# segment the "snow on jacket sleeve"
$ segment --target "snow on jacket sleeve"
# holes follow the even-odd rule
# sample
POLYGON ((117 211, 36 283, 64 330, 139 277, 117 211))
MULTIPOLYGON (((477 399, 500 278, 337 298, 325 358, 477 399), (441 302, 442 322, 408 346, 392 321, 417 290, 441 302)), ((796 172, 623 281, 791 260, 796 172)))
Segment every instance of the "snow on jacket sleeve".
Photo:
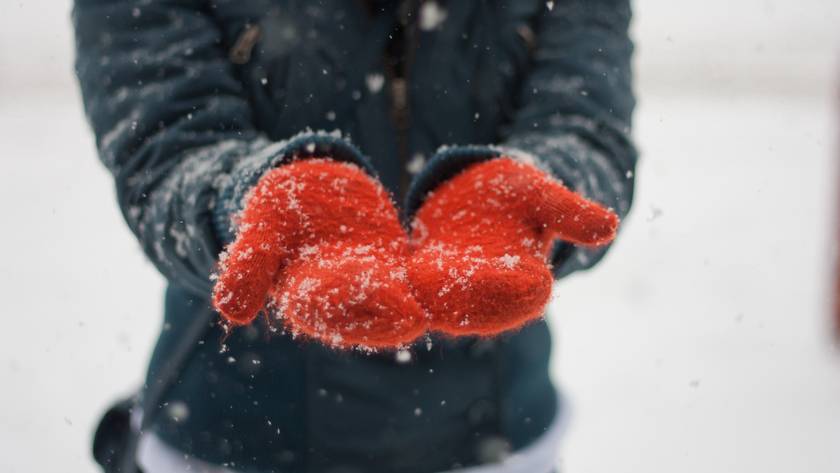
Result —
MULTIPOLYGON (((502 155, 527 155, 569 187, 589 198, 611 207, 622 217, 629 212, 633 191, 633 172, 637 156, 630 137, 631 116, 635 103, 632 91, 631 58, 633 47, 628 35, 631 12, 628 0, 559 0, 549 3, 535 24, 535 47, 530 68, 521 84, 518 105, 511 124, 503 133, 503 139, 499 146, 461 146, 441 149, 416 178, 407 196, 406 209, 409 214, 418 208, 426 194, 441 182, 472 163, 502 155)), ((561 243, 557 247, 553 259, 555 274, 561 277, 577 270, 589 268, 602 258, 607 248, 592 250, 561 243)))
POLYGON ((114 177, 119 204, 132 231, 137 235, 146 254, 171 282, 199 294, 209 294, 211 283, 208 279, 222 245, 231 239, 230 215, 239 209, 244 194, 266 169, 293 155, 325 153, 369 167, 357 150, 339 136, 317 133, 302 134, 285 142, 271 142, 256 132, 248 103, 223 46, 221 34, 208 9, 208 2, 152 0, 76 0, 73 13, 77 49, 76 68, 87 114, 95 133, 100 157, 114 177))

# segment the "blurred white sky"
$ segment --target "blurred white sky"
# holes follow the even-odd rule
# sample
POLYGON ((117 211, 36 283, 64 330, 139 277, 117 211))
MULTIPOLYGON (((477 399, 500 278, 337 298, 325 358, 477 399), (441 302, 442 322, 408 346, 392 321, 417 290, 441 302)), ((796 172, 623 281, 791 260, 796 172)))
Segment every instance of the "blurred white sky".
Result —
MULTIPOLYGON (((613 253, 597 270, 559 283, 551 317, 559 343, 554 367, 573 404, 573 420, 565 447, 565 473, 705 472, 784 473, 795 471, 834 473, 840 469, 840 357, 829 343, 826 308, 834 206, 840 108, 840 2, 834 0, 784 1, 755 0, 690 2, 644 0, 635 2, 639 107, 635 134, 642 152, 635 208, 613 253)), ((6 222, 0 235, 0 292, 8 336, 0 346, 0 377, 4 386, 0 408, 0 472, 60 471, 92 472, 88 440, 97 415, 109 400, 138 382, 160 322, 162 282, 120 220, 108 175, 97 162, 71 73, 73 51, 67 0, 5 0, 0 21, 0 213, 6 222)))

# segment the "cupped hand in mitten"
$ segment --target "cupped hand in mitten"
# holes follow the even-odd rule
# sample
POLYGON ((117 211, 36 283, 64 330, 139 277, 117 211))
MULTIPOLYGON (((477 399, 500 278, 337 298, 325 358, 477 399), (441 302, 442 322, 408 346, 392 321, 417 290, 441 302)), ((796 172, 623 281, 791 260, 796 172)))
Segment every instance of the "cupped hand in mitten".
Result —
POLYGON ((411 293, 406 276, 407 238, 389 196, 379 183, 354 165, 323 159, 309 159, 294 162, 266 172, 251 192, 239 217, 238 235, 220 259, 220 270, 213 294, 213 304, 225 319, 235 326, 249 323, 265 308, 290 331, 335 347, 395 347, 411 342, 428 328, 423 312, 411 293))
POLYGON ((510 158, 502 157, 471 166, 433 191, 418 211, 412 225, 412 256, 409 266, 409 275, 417 300, 429 312, 431 329, 454 335, 493 335, 519 327, 531 320, 541 316, 550 298, 553 279, 547 260, 553 241, 558 238, 570 243, 593 247, 607 244, 614 238, 619 221, 616 214, 568 189, 536 167, 510 158))

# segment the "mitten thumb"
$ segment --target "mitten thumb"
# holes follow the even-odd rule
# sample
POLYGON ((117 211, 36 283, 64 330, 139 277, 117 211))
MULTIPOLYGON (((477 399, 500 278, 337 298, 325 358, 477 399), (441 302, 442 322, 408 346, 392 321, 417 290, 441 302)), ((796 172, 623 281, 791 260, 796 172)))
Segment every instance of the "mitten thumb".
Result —
POLYGON ((242 325, 250 323, 264 307, 269 291, 272 287, 285 257, 285 251, 280 249, 284 246, 272 244, 265 238, 245 233, 228 250, 220 262, 221 269, 213 291, 213 305, 225 319, 235 325, 242 325))
POLYGON ((241 213, 239 232, 235 240, 220 257, 220 269, 213 293, 212 303, 225 319, 236 325, 243 325, 251 322, 265 306, 267 297, 283 264, 295 246, 296 224, 287 211, 293 204, 289 189, 290 184, 287 170, 279 168, 269 172, 261 178, 241 213))
POLYGON ((575 244, 594 247, 606 245, 615 238, 620 219, 615 212, 587 199, 549 178, 545 178, 545 186, 540 186, 540 198, 535 210, 538 222, 545 227, 547 231, 556 235, 562 240, 575 244))

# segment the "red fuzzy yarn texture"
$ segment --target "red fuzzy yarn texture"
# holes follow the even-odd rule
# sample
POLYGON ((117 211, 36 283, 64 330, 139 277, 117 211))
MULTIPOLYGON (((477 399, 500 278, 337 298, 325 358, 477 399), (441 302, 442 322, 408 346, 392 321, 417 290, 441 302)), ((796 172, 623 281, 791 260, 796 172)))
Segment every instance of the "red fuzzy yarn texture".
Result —
POLYGON ((558 238, 574 244, 594 247, 607 244, 614 239, 619 222, 616 214, 568 189, 534 166, 504 157, 474 165, 441 185, 427 199, 416 215, 412 228, 412 245, 414 249, 409 266, 409 276, 417 301, 428 311, 431 321, 430 329, 458 336, 465 335, 491 336, 518 328, 542 315, 550 299, 553 278, 546 260, 554 240, 558 238))
POLYGON ((265 308, 292 332, 337 348, 363 347, 376 349, 404 346, 430 330, 457 336, 473 335, 490 336, 518 328, 541 316, 550 298, 553 279, 546 259, 555 238, 583 246, 603 246, 614 239, 619 222, 616 213, 576 194, 534 166, 509 158, 499 158, 471 166, 433 191, 414 217, 410 245, 390 198, 382 186, 355 165, 323 159, 297 161, 267 172, 252 190, 241 213, 237 238, 223 254, 213 296, 214 307, 233 325, 248 324, 265 308))
POLYGON ((374 348, 397 347, 409 343, 427 331, 428 324, 423 311, 411 293, 405 266, 408 256, 407 236, 399 221, 397 212, 387 193, 380 184, 355 165, 322 159, 307 159, 281 166, 266 173, 251 192, 240 216, 238 235, 220 259, 220 270, 213 294, 213 305, 233 325, 249 324, 268 304, 270 317, 277 317, 293 334, 300 334, 336 348, 361 347, 374 348))

